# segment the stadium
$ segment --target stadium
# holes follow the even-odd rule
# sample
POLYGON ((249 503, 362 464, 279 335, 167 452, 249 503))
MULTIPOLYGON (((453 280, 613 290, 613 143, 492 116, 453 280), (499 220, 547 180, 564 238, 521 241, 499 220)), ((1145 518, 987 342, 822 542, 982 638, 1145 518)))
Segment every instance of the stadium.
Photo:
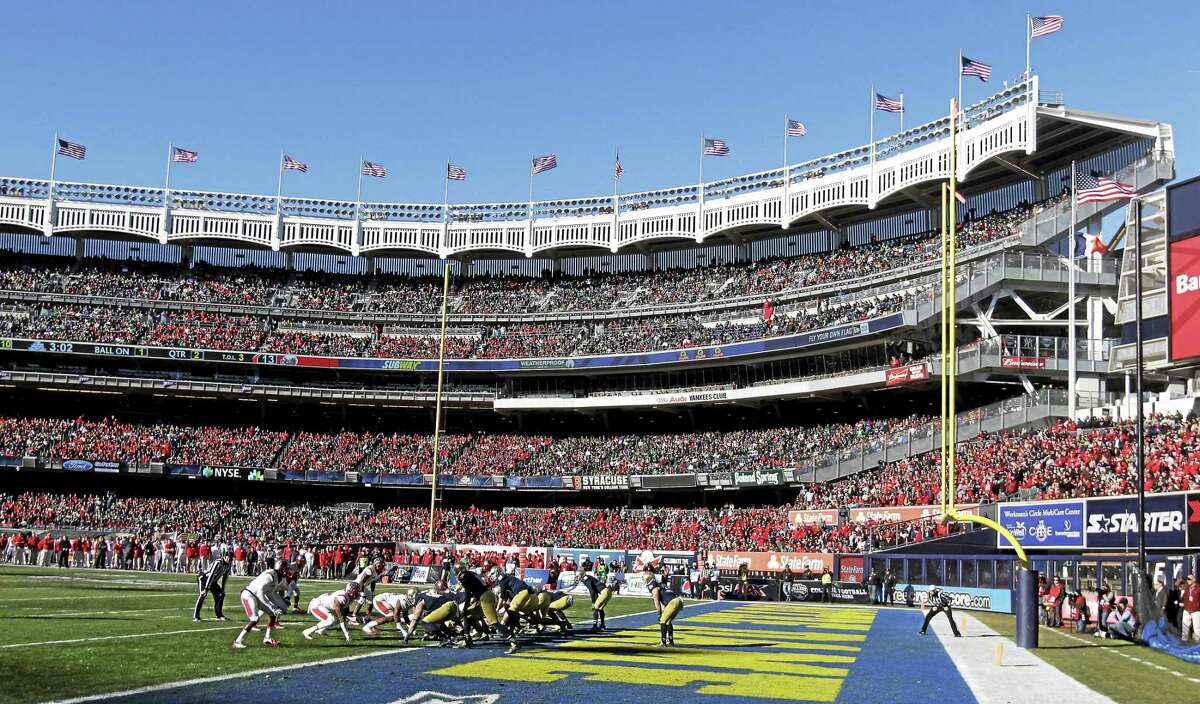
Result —
MULTIPOLYGON (((362 701, 366 704, 665 700, 683 702, 1131 702, 1194 697, 1200 681, 1200 178, 1189 178, 1167 107, 1106 85, 1080 104, 1070 99, 1074 68, 1048 88, 1032 53, 1055 41, 1079 51, 1069 15, 1025 16, 1025 65, 957 56, 957 97, 922 75, 928 118, 903 123, 916 97, 871 86, 869 106, 827 108, 831 121, 860 117, 871 139, 806 146, 821 123, 788 115, 776 128, 784 159, 729 171, 738 142, 705 132, 691 142, 695 181, 667 163, 632 177, 639 147, 658 156, 645 116, 622 118, 626 146, 607 157, 599 195, 564 197, 545 182, 593 137, 533 155, 504 193, 528 188, 528 199, 458 201, 459 190, 487 177, 466 160, 439 164, 437 198, 373 198, 399 169, 366 153, 354 162, 355 194, 289 195, 321 162, 279 150, 273 194, 213 191, 239 175, 200 171, 212 151, 245 149, 245 140, 213 122, 203 150, 169 142, 161 185, 131 185, 141 168, 117 157, 106 182, 74 177, 139 135, 118 137, 119 86, 160 76, 149 59, 95 50, 113 92, 83 109, 49 101, 78 124, 52 137, 49 174, 15 156, 17 173, 0 179, 0 420, 0 702, 362 701)), ((250 122, 255 92, 225 74, 212 119, 250 122)), ((299 110, 288 116, 312 144, 356 150, 352 137, 299 110)), ((504 96, 488 119, 513 139, 484 142, 503 159, 525 144, 504 96)), ((267 60, 227 37, 229 59, 298 76, 304 55, 267 60)), ((50 136, 58 119, 30 113, 2 141, 50 136)), ((660 117, 691 125, 686 102, 661 85, 660 117)), ((42 57, 21 81, 68 72, 65 57, 42 57)), ((464 74, 461 105, 484 105, 493 94, 464 74)), ((730 98, 729 120, 751 122, 761 109, 730 98)), ((62 22, 67 10, 32 9, 29 22, 62 22)), ((400 116, 397 133, 437 112, 400 116)), ((164 33, 174 22, 165 16, 139 26, 164 33)), ((432 32, 462 18, 421 19, 432 32)))

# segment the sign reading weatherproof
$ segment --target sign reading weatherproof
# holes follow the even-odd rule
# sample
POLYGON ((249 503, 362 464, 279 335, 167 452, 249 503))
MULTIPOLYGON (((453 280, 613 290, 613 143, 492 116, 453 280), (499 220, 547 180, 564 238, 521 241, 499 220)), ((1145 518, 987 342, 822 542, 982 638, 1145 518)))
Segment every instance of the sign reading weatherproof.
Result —
MULTIPOLYGON (((1012 533, 1023 548, 1085 548, 1084 522, 1085 501, 1080 500, 1048 502, 1000 504, 997 522, 1012 533)), ((998 547, 1009 547, 1007 540, 997 532, 998 547)))

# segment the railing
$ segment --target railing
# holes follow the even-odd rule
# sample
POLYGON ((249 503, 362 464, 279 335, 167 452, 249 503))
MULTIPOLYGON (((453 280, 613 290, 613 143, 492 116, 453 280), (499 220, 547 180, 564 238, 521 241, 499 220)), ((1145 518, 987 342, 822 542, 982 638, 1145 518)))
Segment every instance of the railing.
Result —
MULTIPOLYGON (((794 467, 806 482, 824 482, 871 469, 880 465, 937 449, 940 442, 940 428, 933 423, 916 429, 881 437, 841 451, 817 456, 794 467)), ((1065 417, 1067 410, 1066 391, 1042 388, 1035 396, 1020 396, 958 415, 958 437, 965 441, 985 432, 998 432, 1005 429, 1027 425, 1053 417, 1065 417)))

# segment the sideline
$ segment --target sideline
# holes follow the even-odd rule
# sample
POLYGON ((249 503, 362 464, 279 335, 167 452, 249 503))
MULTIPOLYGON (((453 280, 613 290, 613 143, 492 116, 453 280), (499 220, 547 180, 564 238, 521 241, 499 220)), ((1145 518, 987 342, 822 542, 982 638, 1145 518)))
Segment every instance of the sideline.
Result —
MULTIPOLYGON (((1002 636, 981 621, 960 612, 958 622, 966 634, 961 638, 954 638, 947 620, 939 614, 931 624, 933 632, 980 704, 1044 704, 1048 701, 1069 702, 1073 704, 1113 704, 1113 700, 1089 688, 1025 649, 1018 648, 1012 640, 1002 636), (1003 645, 1003 666, 995 666, 995 656, 998 645, 1003 645)), ((913 637, 922 638, 914 631, 913 637)))
POLYGON ((1156 669, 1188 680, 1200 685, 1200 678, 1190 677, 1179 671, 1127 654, 1103 641, 1095 642, 1095 637, 1091 640, 1079 637, 1072 633, 1063 632, 1040 624, 1040 627, 1057 634, 1085 644, 1091 647, 1097 647, 1109 652, 1156 669))

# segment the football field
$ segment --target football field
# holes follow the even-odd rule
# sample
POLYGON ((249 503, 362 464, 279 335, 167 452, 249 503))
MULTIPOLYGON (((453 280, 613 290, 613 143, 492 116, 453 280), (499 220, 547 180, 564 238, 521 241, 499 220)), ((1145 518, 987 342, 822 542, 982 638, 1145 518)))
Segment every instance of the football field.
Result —
MULTIPOLYGON (((502 642, 485 642, 472 649, 438 648, 417 639, 405 647, 390 627, 371 640, 355 629, 351 644, 331 635, 308 642, 298 632, 312 619, 298 615, 286 616, 281 648, 263 647, 259 633, 247 636, 248 650, 230 649, 242 616, 235 597, 245 579, 231 579, 226 622, 213 620, 210 603, 200 624, 190 620, 195 590, 191 576, 106 571, 4 568, 0 570, 0 701, 228 702, 232 701, 381 703, 647 701, 698 702, 992 702, 979 692, 1034 676, 1038 667, 988 670, 963 657, 970 648, 992 649, 977 632, 951 642, 946 625, 938 622, 929 637, 916 635, 922 616, 916 609, 827 607, 787 603, 689 602, 676 623, 677 648, 659 649, 656 616, 648 598, 615 598, 608 608, 609 633, 541 636, 510 657, 502 642), (948 645, 968 646, 959 653, 948 645)), ((590 625, 590 608, 582 597, 568 614, 577 625, 590 625)), ((335 584, 305 580, 303 601, 335 584)), ((1075 701, 1106 701, 1088 690, 1063 692, 1075 701)))

